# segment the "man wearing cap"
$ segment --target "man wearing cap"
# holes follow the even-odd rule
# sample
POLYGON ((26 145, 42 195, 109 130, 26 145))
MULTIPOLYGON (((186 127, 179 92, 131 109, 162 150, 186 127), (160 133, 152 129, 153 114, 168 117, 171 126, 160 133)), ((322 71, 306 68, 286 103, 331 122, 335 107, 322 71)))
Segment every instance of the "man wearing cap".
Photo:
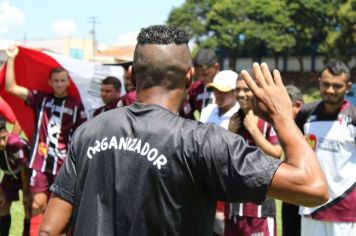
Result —
MULTIPOLYGON (((239 105, 236 101, 235 91, 236 87, 236 81, 238 77, 237 73, 231 70, 223 70, 216 75, 211 83, 207 84, 207 88, 213 88, 213 92, 216 100, 216 104, 210 104, 203 109, 201 114, 200 121, 207 124, 215 124, 228 130, 229 121, 232 115, 236 113, 239 109, 239 105)), ((224 235, 224 202, 218 202, 214 226, 214 231, 215 235, 224 235)))
POLYGON ((236 81, 238 77, 237 73, 231 70, 223 70, 217 74, 214 78, 212 83, 207 84, 207 87, 213 88, 213 92, 216 100, 215 99, 216 104, 210 104, 202 110, 200 121, 204 123, 211 124, 211 123, 216 124, 226 129, 228 128, 229 121, 231 116, 239 110, 239 105, 236 101, 235 91, 236 87, 236 81))

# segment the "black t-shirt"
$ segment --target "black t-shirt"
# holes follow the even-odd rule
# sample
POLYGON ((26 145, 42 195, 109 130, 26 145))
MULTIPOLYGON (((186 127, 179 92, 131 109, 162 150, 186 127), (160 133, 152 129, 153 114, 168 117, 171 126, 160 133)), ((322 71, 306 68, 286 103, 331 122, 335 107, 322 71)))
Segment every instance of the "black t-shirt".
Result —
POLYGON ((52 192, 74 205, 72 223, 75 235, 170 235, 211 235, 215 211, 216 200, 231 202, 241 202, 249 200, 258 204, 263 201, 273 176, 281 161, 266 156, 259 149, 247 145, 241 137, 214 125, 206 125, 199 122, 182 118, 159 106, 136 103, 132 105, 106 112, 92 119, 77 129, 66 161, 54 183, 51 187, 52 192))

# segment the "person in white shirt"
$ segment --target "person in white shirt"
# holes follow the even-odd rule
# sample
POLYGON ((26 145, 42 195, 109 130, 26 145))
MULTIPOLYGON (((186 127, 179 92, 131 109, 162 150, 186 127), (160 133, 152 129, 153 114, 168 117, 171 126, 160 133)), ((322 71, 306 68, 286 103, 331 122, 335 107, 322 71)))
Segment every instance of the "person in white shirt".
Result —
POLYGON ((212 87, 216 99, 214 104, 210 104, 203 109, 201 114, 200 121, 204 123, 211 124, 215 124, 228 130, 229 121, 232 115, 238 111, 240 106, 236 100, 235 90, 236 88, 236 81, 238 77, 237 73, 231 70, 222 70, 214 77, 213 82, 208 84, 207 87, 212 87))
MULTIPOLYGON (((236 100, 236 82, 238 77, 237 73, 231 70, 224 70, 216 74, 212 83, 207 84, 207 88, 212 87, 215 98, 215 104, 210 104, 203 108, 201 114, 200 121, 207 124, 215 124, 228 130, 228 127, 231 116, 235 114, 240 108, 239 104, 236 100)), ((217 209, 214 226, 214 235, 223 235, 224 231, 224 202, 217 202, 217 209)))

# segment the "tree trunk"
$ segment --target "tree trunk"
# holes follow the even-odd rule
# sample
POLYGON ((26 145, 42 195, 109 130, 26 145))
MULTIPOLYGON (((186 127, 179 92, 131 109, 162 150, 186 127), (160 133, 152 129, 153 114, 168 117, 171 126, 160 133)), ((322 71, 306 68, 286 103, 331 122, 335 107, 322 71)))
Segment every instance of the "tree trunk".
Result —
POLYGON ((300 67, 300 72, 304 73, 302 72, 304 72, 303 57, 304 56, 299 56, 297 57, 300 67))
POLYGON ((236 69, 236 58, 237 60, 235 53, 233 52, 234 53, 230 53, 229 60, 229 69, 233 70, 234 72, 236 69))
POLYGON ((278 71, 279 69, 279 58, 277 53, 275 53, 274 56, 275 67, 278 71))

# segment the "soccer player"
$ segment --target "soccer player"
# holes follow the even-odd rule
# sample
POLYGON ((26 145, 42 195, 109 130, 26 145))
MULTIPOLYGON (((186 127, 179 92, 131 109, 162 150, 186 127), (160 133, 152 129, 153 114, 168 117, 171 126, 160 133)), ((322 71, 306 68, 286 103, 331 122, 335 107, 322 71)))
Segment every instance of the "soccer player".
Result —
MULTIPOLYGON (((285 236, 300 236, 301 228, 301 218, 299 214, 299 206, 285 202, 283 202, 282 205, 282 235, 285 236)), ((294 119, 295 118, 301 109, 304 104, 304 101, 302 93, 299 88, 293 85, 287 85, 286 88, 289 96, 292 102, 294 119)))
POLYGON ((124 77, 123 75, 124 80, 124 84, 126 92, 126 94, 120 98, 119 102, 118 103, 118 107, 126 106, 129 105, 133 104, 136 100, 136 91, 135 87, 129 77, 128 73, 128 69, 132 64, 132 62, 126 62, 128 63, 123 63, 122 65, 124 69, 124 77))
POLYGON ((121 87, 121 83, 119 79, 113 76, 108 76, 102 81, 101 90, 101 98, 105 105, 96 109, 93 115, 96 116, 104 112, 118 107, 118 103, 120 99, 121 87))
MULTIPOLYGON (((255 114, 253 110, 253 93, 244 80, 240 76, 236 83, 236 96, 240 106, 240 110, 232 116, 229 125, 229 130, 242 136, 249 145, 259 147, 267 154, 275 158, 280 158, 282 153, 282 149, 279 144, 278 138, 272 126, 255 114)), ((226 204, 225 211, 225 236, 250 235, 267 235, 271 236, 276 235, 276 213, 275 200, 271 198, 267 198, 263 203, 258 205, 251 202, 226 204)))
POLYGON ((109 111, 87 122, 77 129, 65 164, 51 188, 53 194, 46 210, 39 235, 57 235, 64 232, 69 221, 75 235, 211 235, 215 213, 216 201, 261 203, 266 196, 278 198, 292 203, 313 206, 322 204, 329 198, 325 179, 314 153, 295 124, 292 116, 291 103, 278 71, 271 75, 267 65, 254 64, 254 72, 259 82, 259 87, 245 71, 241 74, 258 99, 258 109, 263 118, 274 125, 280 140, 283 144, 288 161, 284 163, 274 158, 266 156, 259 148, 248 146, 241 137, 213 124, 208 125, 192 120, 182 118, 177 115, 181 103, 194 75, 188 43, 188 36, 185 31, 172 27, 159 25, 141 29, 135 50, 133 66, 129 71, 137 89, 137 102, 132 105, 109 111))
POLYGON ((49 94, 34 90, 32 91, 16 83, 14 68, 15 60, 18 50, 17 46, 6 50, 8 57, 6 68, 6 90, 12 94, 17 96, 26 102, 26 104, 32 107, 36 114, 36 128, 35 135, 29 162, 29 168, 31 168, 30 187, 32 198, 31 235, 37 235, 41 216, 45 209, 48 201, 49 193, 49 188, 59 171, 67 156, 69 143, 75 130, 86 118, 83 105, 80 101, 68 95, 67 89, 70 83, 67 71, 61 67, 55 68, 50 72, 48 83, 53 88, 53 93, 49 94))
POLYGON ((304 133, 309 143, 316 153, 317 157, 326 176, 330 194, 330 198, 327 203, 319 207, 301 207, 299 212, 302 216, 301 227, 301 235, 356 235, 356 166, 356 108, 350 104, 350 102, 344 99, 346 92, 351 89, 352 85, 349 68, 342 61, 330 61, 322 71, 319 80, 319 87, 322 100, 304 105, 298 114, 296 120, 297 124, 304 133))
MULTIPOLYGON (((213 92, 216 99, 216 103, 207 105, 201 112, 200 121, 206 124, 215 124, 223 128, 228 129, 229 122, 232 115, 233 115, 238 111, 240 107, 235 98, 236 81, 238 77, 237 73, 231 70, 223 70, 216 74, 214 78, 212 83, 207 84, 207 87, 213 88, 213 92)), ((217 210, 214 225, 214 235, 224 235, 224 202, 217 202, 217 210)))
POLYGON ((204 48, 199 50, 194 60, 194 64, 195 72, 197 80, 193 82, 188 91, 187 98, 181 111, 180 112, 181 116, 191 119, 195 119, 194 114, 196 112, 201 113, 202 109, 206 107, 209 104, 213 104, 214 96, 212 92, 212 88, 208 88, 207 85, 212 82, 215 76, 220 70, 220 66, 218 62, 218 59, 215 53, 212 49, 204 48))
POLYGON ((29 148, 26 142, 17 135, 9 132, 6 128, 6 122, 4 117, 0 116, 0 168, 4 174, 0 186, 0 236, 8 236, 11 223, 11 219, 10 210, 12 202, 19 200, 19 190, 23 190, 23 200, 25 212, 24 226, 23 235, 28 235, 29 231, 29 219, 30 215, 29 208, 30 201, 29 188, 29 174, 27 164, 27 160, 29 152, 29 148))

